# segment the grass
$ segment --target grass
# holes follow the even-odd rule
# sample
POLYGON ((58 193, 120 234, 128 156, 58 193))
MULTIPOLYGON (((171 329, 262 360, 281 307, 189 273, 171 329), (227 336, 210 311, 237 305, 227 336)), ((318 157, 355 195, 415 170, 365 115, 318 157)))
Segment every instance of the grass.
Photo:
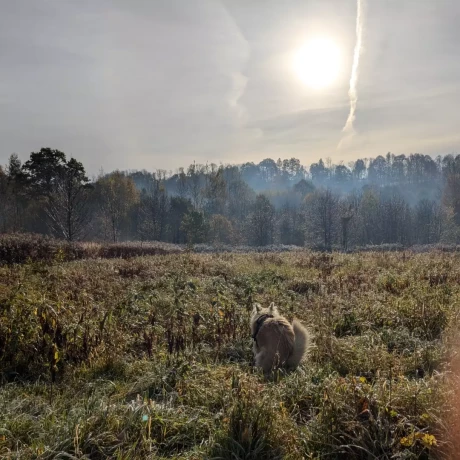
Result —
POLYGON ((59 259, 0 266, 0 458, 92 458, 143 459, 147 458, 202 459, 402 458, 444 458, 457 437, 449 422, 456 414, 452 369, 455 333, 460 307, 460 256, 455 253, 369 253, 326 255, 305 251, 287 253, 243 254, 202 254, 184 253, 122 259, 93 259, 65 262, 59 259), (308 361, 294 373, 281 377, 277 383, 266 383, 252 365, 249 319, 253 303, 267 304, 273 300, 288 318, 299 317, 315 334, 315 343, 308 361))
POLYGON ((137 256, 176 254, 184 251, 177 245, 161 242, 128 242, 108 243, 86 242, 69 242, 38 234, 17 233, 15 234, 0 234, 0 264, 18 264, 38 262, 47 263, 70 261, 82 259, 115 258, 131 258, 137 256))

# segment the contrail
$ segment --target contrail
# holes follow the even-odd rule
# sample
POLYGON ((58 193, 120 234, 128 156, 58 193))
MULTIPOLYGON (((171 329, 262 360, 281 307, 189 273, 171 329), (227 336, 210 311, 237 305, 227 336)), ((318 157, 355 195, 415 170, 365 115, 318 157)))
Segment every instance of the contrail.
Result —
POLYGON ((358 97, 357 92, 357 87, 359 64, 360 56, 362 52, 363 20, 363 5, 365 0, 357 0, 356 38, 356 42, 354 50, 354 54, 350 82, 349 92, 348 92, 350 103, 350 110, 349 115, 342 132, 352 134, 354 133, 353 123, 355 119, 355 112, 356 110, 358 97))

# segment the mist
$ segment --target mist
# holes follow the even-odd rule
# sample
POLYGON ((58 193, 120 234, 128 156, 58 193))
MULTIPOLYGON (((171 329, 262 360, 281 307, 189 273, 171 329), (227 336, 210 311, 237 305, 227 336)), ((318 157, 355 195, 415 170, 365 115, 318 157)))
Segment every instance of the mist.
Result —
POLYGON ((111 241, 161 241, 177 244, 214 244, 264 246, 276 244, 313 247, 317 249, 348 248, 382 245, 460 244, 460 204, 458 200, 458 189, 460 182, 460 156, 445 155, 434 158, 421 154, 378 156, 374 158, 361 158, 346 165, 321 159, 307 166, 295 158, 273 160, 269 158, 257 163, 252 162, 236 165, 192 164, 173 173, 162 170, 133 170, 102 173, 90 180, 86 175, 83 164, 57 150, 42 149, 23 164, 15 154, 11 156, 8 164, 0 170, 0 232, 33 232, 68 240, 111 241))

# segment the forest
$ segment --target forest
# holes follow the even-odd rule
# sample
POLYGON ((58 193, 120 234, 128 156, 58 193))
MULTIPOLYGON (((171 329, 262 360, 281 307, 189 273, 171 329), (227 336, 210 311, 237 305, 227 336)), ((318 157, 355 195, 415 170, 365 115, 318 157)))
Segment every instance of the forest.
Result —
POLYGON ((388 154, 374 158, 363 158, 347 164, 334 164, 329 158, 304 167, 297 158, 281 160, 266 159, 258 163, 248 162, 240 165, 192 164, 175 172, 162 170, 137 170, 102 172, 90 179, 82 163, 58 150, 43 147, 23 163, 16 154, 12 154, 4 167, 0 167, 0 233, 26 232, 47 235, 72 242, 81 240, 103 242, 143 241, 159 241, 177 244, 197 244, 263 246, 276 244, 302 246, 323 250, 360 248, 379 245, 397 245, 407 248, 414 245, 455 244, 460 243, 460 155, 431 156, 419 154, 401 155, 388 154))

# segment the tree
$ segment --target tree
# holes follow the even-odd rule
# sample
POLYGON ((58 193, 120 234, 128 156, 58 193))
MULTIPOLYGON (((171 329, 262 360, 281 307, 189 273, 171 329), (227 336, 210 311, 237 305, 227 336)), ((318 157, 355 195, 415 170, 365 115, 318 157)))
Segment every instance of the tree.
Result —
POLYGON ((402 183, 405 181, 406 177, 407 161, 405 155, 393 156, 393 160, 391 166, 391 170, 392 182, 397 183, 402 183))
POLYGON ((323 182, 329 177, 330 171, 326 168, 322 159, 320 159, 318 163, 313 163, 310 167, 310 173, 313 181, 316 182, 323 182))
POLYGON ((315 189, 314 185, 311 182, 304 179, 302 179, 297 183, 293 186, 293 188, 294 192, 300 194, 303 198, 310 193, 312 193, 315 189))
POLYGON ((399 192, 395 191, 388 196, 381 196, 380 201, 380 227, 382 230, 382 243, 398 243, 406 245, 411 244, 411 228, 412 214, 409 206, 399 192))
POLYGON ((337 195, 333 194, 331 190, 327 189, 318 190, 307 196, 305 202, 307 229, 307 239, 311 240, 315 243, 320 241, 325 249, 330 251, 336 235, 338 226, 338 208, 339 200, 337 195))
POLYGON ((167 223, 168 203, 168 198, 164 182, 163 180, 157 179, 154 173, 145 189, 142 192, 140 197, 139 216, 139 233, 142 239, 161 241, 165 235, 167 223))
POLYGON ((255 199, 255 193, 241 177, 237 176, 232 180, 227 182, 227 193, 228 207, 227 205, 228 216, 234 221, 240 223, 240 230, 242 224, 250 213, 252 205, 255 199))
POLYGON ((167 217, 169 239, 172 243, 177 244, 182 244, 186 242, 186 235, 183 228, 182 229, 181 224, 185 216, 193 210, 191 200, 176 196, 170 197, 169 210, 167 217))
POLYGON ((279 240, 281 244, 303 246, 305 241, 305 220, 304 213, 297 208, 290 206, 288 201, 283 207, 279 213, 278 221, 279 223, 278 228, 279 240))
POLYGON ((353 218, 354 212, 353 208, 351 204, 343 203, 342 205, 341 218, 342 240, 342 246, 344 251, 348 251, 349 235, 349 227, 351 219, 353 218))
POLYGON ((442 210, 442 221, 443 221, 441 234, 440 237, 440 242, 448 244, 460 244, 460 226, 457 225, 455 221, 455 215, 453 209, 450 207, 444 207, 442 210))
POLYGON ((261 175, 259 167, 252 162, 247 162, 241 166, 241 175, 243 180, 248 184, 252 186, 254 182, 258 182, 260 178, 261 175))
POLYGON ((177 175, 177 192, 179 197, 182 198, 186 198, 187 194, 187 176, 185 173, 183 168, 179 168, 179 171, 177 175))
POLYGON ((378 183, 383 184, 386 179, 387 175, 387 161, 383 156, 379 155, 378 157, 371 161, 368 170, 368 176, 370 181, 378 183))
POLYGON ((34 194, 38 193, 44 195, 46 195, 51 192, 54 182, 59 176, 61 171, 66 165, 66 157, 64 153, 58 150, 47 148, 43 148, 38 152, 32 152, 30 155, 30 159, 21 167, 25 178, 32 187, 34 194))
POLYGON ((272 159, 268 158, 261 161, 258 166, 262 176, 265 182, 271 182, 275 177, 278 173, 278 168, 276 162, 272 159))
POLYGON ((122 227, 125 219, 132 208, 139 200, 139 194, 132 179, 126 176, 118 170, 108 175, 100 178, 97 182, 97 186, 100 208, 105 226, 110 234, 110 238, 114 243, 119 240, 122 227))
MULTIPOLYGON (((389 153, 373 159, 363 158, 350 163, 334 165, 330 159, 311 164, 309 174, 296 158, 272 160, 268 157, 258 164, 248 163, 241 165, 192 164, 187 170, 180 169, 173 175, 158 171, 154 173, 144 170, 112 173, 97 180, 93 194, 88 187, 88 182, 79 177, 79 167, 68 162, 64 153, 55 149, 44 148, 30 154, 30 159, 22 165, 17 155, 12 155, 0 174, 0 231, 30 231, 40 233, 52 233, 71 240, 80 238, 85 234, 84 227, 90 212, 94 219, 86 234, 92 238, 104 237, 114 241, 137 238, 185 243, 188 237, 181 224, 192 211, 203 212, 206 226, 210 229, 206 236, 213 241, 229 241, 232 232, 238 242, 242 239, 251 244, 267 244, 275 242, 300 245, 306 242, 328 248, 340 243, 344 246, 392 243, 411 244, 416 242, 426 244, 441 241, 456 241, 460 230, 460 155, 439 156, 434 160, 429 156, 415 153, 408 156, 389 153), (332 215, 320 214, 322 192, 314 187, 329 187, 340 195, 340 201, 332 215), (351 203, 354 212, 351 220, 346 211, 351 203), (257 197, 257 192, 265 194, 265 198, 257 197)), ((323 210, 328 208, 326 199, 323 210)))
POLYGON ((445 161, 443 166, 445 177, 445 184, 443 192, 442 201, 443 228, 441 234, 441 241, 448 243, 453 243, 458 244, 460 241, 460 155, 455 158, 452 157, 445 161))
POLYGON ((7 167, 6 168, 6 175, 7 173, 9 179, 11 180, 15 180, 24 179, 24 174, 22 170, 22 167, 20 159, 19 159, 17 154, 11 154, 9 158, 7 167))
POLYGON ((380 214, 380 202, 379 197, 375 190, 370 187, 366 187, 363 192, 360 200, 359 201, 358 210, 356 218, 356 234, 357 232, 356 242, 360 245, 373 245, 382 243, 379 212, 380 214))
POLYGON ((4 231, 18 231, 23 229, 26 215, 25 211, 29 203, 26 194, 26 189, 25 176, 22 170, 21 162, 16 154, 12 154, 9 158, 8 163, 2 173, 1 197, 2 219, 2 226, 4 231))
POLYGON ((73 241, 82 236, 89 219, 87 184, 89 182, 82 164, 73 158, 67 161, 64 152, 49 148, 43 148, 38 152, 32 152, 28 161, 20 169, 20 163, 17 157, 10 157, 9 171, 13 185, 27 184, 29 194, 42 202, 42 209, 47 218, 45 221, 53 233, 69 241, 73 241))
POLYGON ((8 191, 7 176, 0 165, 0 232, 5 232, 8 226, 8 216, 7 218, 8 210, 8 191))
POLYGON ((235 232, 231 221, 222 215, 216 214, 210 218, 209 223, 209 235, 211 243, 216 243, 231 244, 235 242, 235 232))
POLYGON ((438 174, 438 170, 437 166, 435 162, 431 157, 427 155, 417 154, 411 154, 407 161, 407 180, 411 183, 421 183, 434 180, 438 174))
POLYGON ((439 241, 441 230, 441 210, 439 205, 434 201, 423 199, 417 205, 414 210, 415 230, 415 237, 418 244, 431 244, 439 241))
POLYGON ((456 225, 460 225, 460 172, 454 171, 448 173, 446 178, 444 190, 442 199, 444 206, 450 208, 453 214, 453 219, 456 225))
POLYGON ((59 167, 57 172, 50 184, 47 193, 46 213, 49 218, 51 228, 55 234, 62 237, 71 242, 82 237, 90 218, 88 202, 88 194, 90 189, 83 165, 72 157, 70 160, 59 167))
POLYGON ((212 172, 208 177, 208 179, 204 193, 207 201, 206 204, 206 211, 211 214, 224 214, 227 200, 227 185, 224 176, 223 168, 221 167, 216 171, 212 172))
POLYGON ((187 174, 186 185, 187 183, 188 194, 191 198, 193 204, 196 209, 201 209, 202 205, 204 185, 204 170, 203 166, 198 165, 194 164, 189 166, 187 174))
POLYGON ((352 175, 349 169, 344 165, 339 165, 335 167, 334 175, 335 173, 335 179, 338 183, 339 182, 343 183, 351 179, 352 175))
POLYGON ((207 226, 204 214, 201 212, 192 210, 191 212, 187 213, 184 217, 182 221, 181 228, 184 232, 186 236, 187 243, 191 245, 195 244, 204 243, 206 239, 208 231, 208 226, 207 226))
POLYGON ((251 243, 257 246, 265 246, 273 243, 275 215, 275 210, 273 206, 265 195, 259 193, 256 198, 249 220, 249 227, 248 227, 251 243))
POLYGON ((355 180, 362 180, 366 171, 366 166, 363 160, 362 159, 358 159, 354 164, 353 169, 353 176, 355 180))

